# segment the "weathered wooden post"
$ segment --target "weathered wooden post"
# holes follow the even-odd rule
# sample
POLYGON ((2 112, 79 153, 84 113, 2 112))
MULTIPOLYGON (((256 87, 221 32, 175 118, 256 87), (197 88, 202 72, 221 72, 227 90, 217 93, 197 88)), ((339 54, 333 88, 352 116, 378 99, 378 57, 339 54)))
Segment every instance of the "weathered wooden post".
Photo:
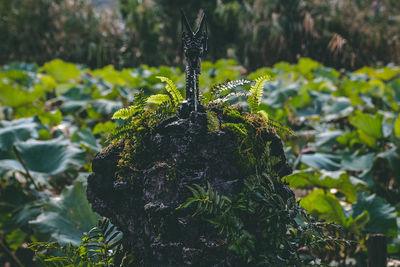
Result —
POLYGON ((386 267, 387 265, 387 242, 386 235, 382 234, 371 234, 367 241, 368 257, 368 267, 386 267))

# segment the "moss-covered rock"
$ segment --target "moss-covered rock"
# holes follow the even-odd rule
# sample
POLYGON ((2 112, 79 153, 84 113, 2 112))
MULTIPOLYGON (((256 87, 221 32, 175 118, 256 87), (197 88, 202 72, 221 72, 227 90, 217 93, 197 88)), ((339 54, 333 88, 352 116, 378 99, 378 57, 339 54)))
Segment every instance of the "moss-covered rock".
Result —
POLYGON ((299 212, 293 193, 279 178, 292 172, 286 161, 281 141, 273 129, 269 128, 260 116, 249 114, 239 108, 235 109, 218 105, 207 108, 207 113, 192 114, 183 118, 178 115, 160 122, 141 137, 140 142, 134 139, 120 140, 114 143, 97 155, 93 162, 93 171, 88 180, 87 197, 96 212, 109 218, 124 233, 123 242, 124 248, 133 253, 137 266, 251 266, 261 262, 282 263, 299 259, 296 250, 305 244, 306 239, 298 233, 301 242, 295 237, 291 238, 287 231, 295 226, 294 216, 306 216, 299 212), (191 201, 200 205, 208 203, 215 208, 193 217, 195 206, 187 205, 186 209, 180 206, 193 196, 189 187, 207 188, 208 182, 213 193, 205 199, 191 201), (221 203, 225 196, 229 201, 221 203), (229 228, 233 232, 224 232, 229 228), (221 225, 226 228, 221 231, 221 225), (276 225, 276 229, 270 227, 276 225))

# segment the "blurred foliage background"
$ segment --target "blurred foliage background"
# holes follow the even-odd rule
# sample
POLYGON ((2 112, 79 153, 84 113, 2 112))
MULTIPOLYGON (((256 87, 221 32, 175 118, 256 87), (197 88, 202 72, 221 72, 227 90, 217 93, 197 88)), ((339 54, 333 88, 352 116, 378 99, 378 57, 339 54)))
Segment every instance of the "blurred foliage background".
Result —
POLYGON ((310 57, 328 66, 353 70, 365 65, 383 65, 391 62, 400 64, 400 2, 395 0, 368 1, 364 0, 347 1, 343 0, 240 0, 169 1, 165 0, 122 0, 93 2, 80 0, 0 0, 0 64, 5 64, 15 61, 35 62, 41 64, 55 58, 81 63, 93 68, 102 67, 111 63, 117 68, 134 67, 144 63, 151 65, 180 65, 182 54, 180 50, 180 8, 184 9, 191 22, 198 18, 202 9, 207 11, 210 37, 210 50, 206 59, 233 58, 251 70, 281 61, 296 62, 301 57, 310 57))
MULTIPOLYGON (((182 67, 180 7, 184 9, 193 26, 203 9, 207 12, 210 50, 203 63, 199 86, 205 95, 211 86, 225 81, 246 78, 253 80, 267 73, 274 79, 265 86, 260 108, 271 117, 294 130, 298 136, 285 139, 286 153, 294 171, 286 180, 295 191, 301 205, 317 218, 337 223, 343 227, 347 238, 353 240, 352 246, 335 251, 328 247, 321 254, 321 261, 342 266, 366 266, 366 240, 371 233, 385 233, 388 238, 388 255, 400 260, 400 67, 400 2, 396 0, 367 1, 363 0, 284 0, 231 0, 178 1, 156 0, 0 0, 0 250, 0 265, 33 266, 38 259, 27 246, 36 241, 54 241, 61 245, 78 247, 85 233, 95 226, 98 216, 92 212, 85 195, 86 176, 91 172, 91 160, 106 144, 107 133, 117 125, 110 120, 114 111, 129 105, 138 91, 143 89, 146 95, 165 92, 164 85, 155 77, 164 76, 174 81, 183 93, 185 79, 182 67)), ((105 260, 109 255, 106 242, 102 242, 105 260)), ((238 98, 235 103, 246 103, 238 98)))

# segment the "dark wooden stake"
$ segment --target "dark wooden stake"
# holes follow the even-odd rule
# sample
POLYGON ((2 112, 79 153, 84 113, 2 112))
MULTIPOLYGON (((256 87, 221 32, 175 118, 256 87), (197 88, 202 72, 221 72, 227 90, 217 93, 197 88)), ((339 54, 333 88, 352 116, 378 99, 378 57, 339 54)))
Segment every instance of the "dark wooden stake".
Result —
POLYGON ((386 267, 387 265, 387 243, 386 236, 383 234, 371 234, 367 241, 368 255, 368 267, 386 267))

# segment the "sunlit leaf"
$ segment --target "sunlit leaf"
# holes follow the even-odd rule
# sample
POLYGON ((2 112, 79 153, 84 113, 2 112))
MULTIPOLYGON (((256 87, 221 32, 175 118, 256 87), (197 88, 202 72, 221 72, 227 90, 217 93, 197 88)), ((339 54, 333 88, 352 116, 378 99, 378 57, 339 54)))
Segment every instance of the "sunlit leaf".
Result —
POLYGON ((306 209, 309 213, 322 219, 340 224, 344 224, 346 220, 345 213, 344 215, 343 209, 339 202, 333 194, 326 192, 321 189, 317 189, 319 190, 315 190, 300 201, 300 205, 306 209))
POLYGON ((374 138, 381 138, 383 137, 382 128, 383 119, 383 115, 379 114, 377 114, 374 116, 369 114, 363 113, 360 111, 356 111, 355 115, 351 117, 350 118, 350 123, 357 128, 367 135, 374 138))
POLYGON ((373 158, 374 160, 375 154, 376 153, 368 153, 370 154, 361 155, 361 156, 353 154, 354 155, 347 154, 343 154, 341 164, 345 170, 358 171, 368 170, 372 168, 373 158))
POLYGON ((65 82, 71 79, 78 77, 80 73, 79 69, 74 64, 65 62, 59 59, 55 59, 55 60, 49 62, 44 65, 40 70, 40 71, 44 71, 55 79, 56 81, 61 82, 65 82))
POLYGON ((60 110, 54 110, 56 111, 48 112, 41 112, 38 116, 41 122, 44 124, 58 125, 61 123, 62 119, 62 114, 60 110))

